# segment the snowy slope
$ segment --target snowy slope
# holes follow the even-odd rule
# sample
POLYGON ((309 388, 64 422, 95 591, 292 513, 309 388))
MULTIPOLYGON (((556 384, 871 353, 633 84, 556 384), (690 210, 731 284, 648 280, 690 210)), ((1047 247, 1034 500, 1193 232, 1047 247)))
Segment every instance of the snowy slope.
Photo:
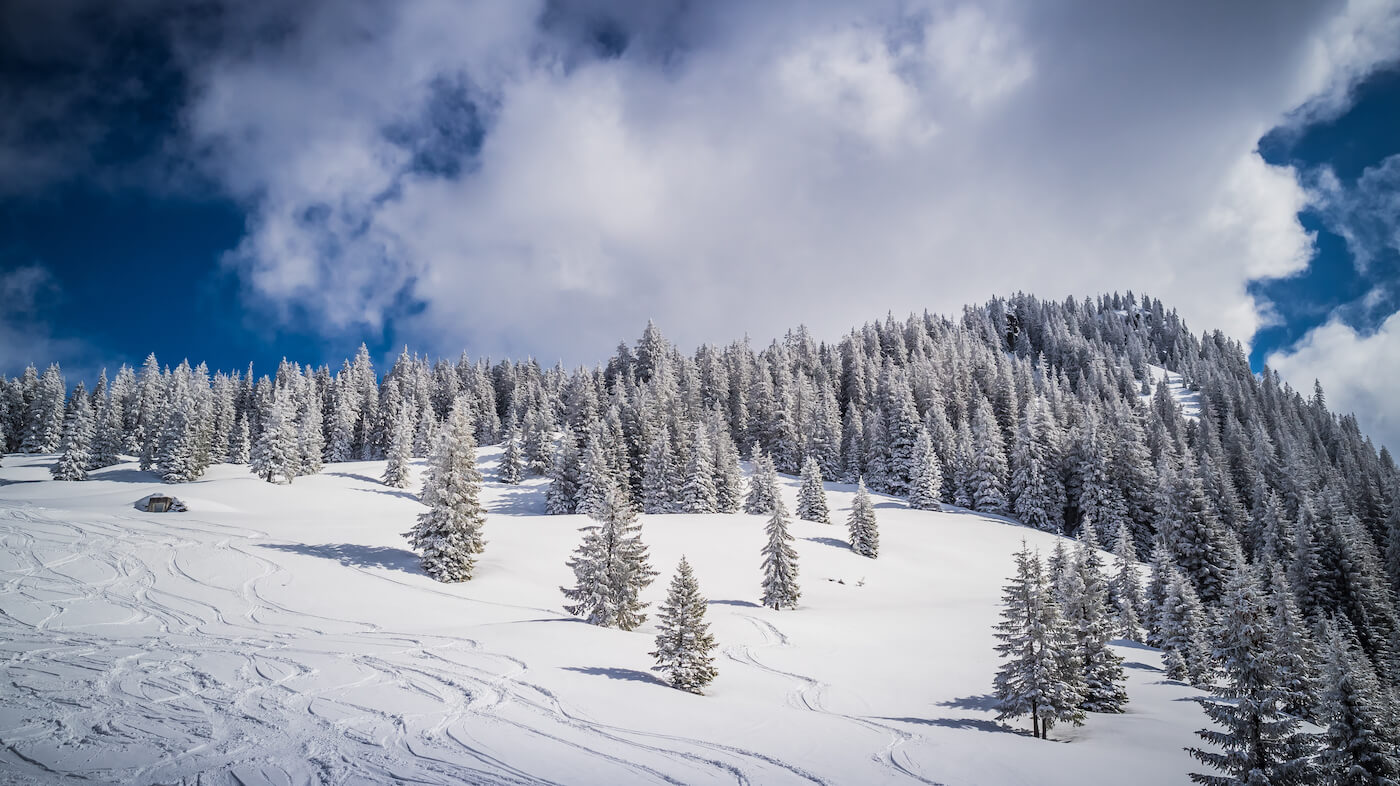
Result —
MULTIPOLYGON (((1181 375, 1170 371, 1162 367, 1148 364, 1148 377, 1154 392, 1158 384, 1163 380, 1167 381, 1168 389, 1181 407, 1183 416, 1187 419, 1198 419, 1200 414, 1200 398, 1198 392, 1187 388, 1181 375)), ((1150 403, 1153 394, 1149 394, 1140 396, 1144 404, 1150 403)))
MULTIPOLYGON (((1000 590, 1022 538, 1047 551, 1054 537, 970 512, 911 512, 898 500, 877 497, 882 557, 858 558, 844 546, 844 526, 794 522, 803 594, 799 610, 775 612, 757 606, 763 518, 745 515, 643 516, 643 535, 660 575, 646 596, 658 604, 681 553, 687 554, 710 604, 709 620, 722 649, 719 677, 702 697, 669 689, 651 671, 652 621, 633 633, 591 627, 562 612, 559 586, 572 583, 565 563, 584 518, 543 516, 543 481, 516 487, 487 484, 487 549, 471 583, 443 586, 421 574, 402 537, 422 507, 410 493, 378 485, 382 462, 339 464, 287 487, 265 484, 237 466, 214 466, 204 480, 171 489, 129 464, 102 470, 85 484, 48 481, 49 457, 9 456, 0 469, 0 648, 7 682, 0 705, 0 781, 51 782, 66 774, 119 782, 283 783, 408 781, 430 783, 886 783, 1008 784, 1181 783, 1193 763, 1182 750, 1205 721, 1188 687, 1163 680, 1157 651, 1124 644, 1131 704, 1126 716, 1092 715, 1083 728, 1060 727, 1044 742, 994 720, 987 696, 997 661, 992 649, 1000 590), (147 514, 132 505, 148 493, 172 490, 190 506, 187 514, 147 514)), ((854 489, 829 484, 834 520, 843 521, 854 489)), ((798 481, 782 478, 791 510, 798 481)), ((481 459, 489 477, 496 451, 487 449, 481 459)))

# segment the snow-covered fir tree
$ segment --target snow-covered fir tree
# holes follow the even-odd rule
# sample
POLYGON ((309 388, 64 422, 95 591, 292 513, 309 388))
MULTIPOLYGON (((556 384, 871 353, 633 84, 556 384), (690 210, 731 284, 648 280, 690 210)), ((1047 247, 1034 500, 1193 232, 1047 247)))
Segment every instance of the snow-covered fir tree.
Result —
POLYGON ((565 429, 562 434, 553 459, 547 465, 551 482, 546 491, 546 510, 550 515, 565 515, 575 513, 581 472, 581 465, 577 443, 572 430, 565 429))
POLYGON ((275 392, 262 417, 262 429, 252 447, 249 466, 253 473, 272 483, 291 483, 299 471, 299 448, 293 413, 294 401, 289 391, 283 389, 275 392))
POLYGON ((1300 721, 1281 710, 1286 697, 1282 685, 1284 679, 1266 610, 1252 570, 1236 570, 1223 592, 1221 612, 1212 629, 1219 678, 1208 687, 1214 697, 1199 700, 1210 721, 1220 728, 1200 730, 1197 734, 1215 750, 1188 748, 1191 755, 1217 773, 1190 773, 1193 781, 1214 786, 1268 784, 1314 784, 1313 757, 1317 750, 1312 738, 1299 730, 1300 721))
POLYGON ((781 499, 775 499, 773 509, 765 530, 767 540, 762 551, 762 567, 763 573, 761 605, 777 610, 796 607, 801 592, 797 583, 797 553, 791 544, 794 539, 789 530, 788 512, 781 499))
POLYGON ((80 383, 74 397, 74 404, 64 418, 58 447, 60 454, 58 461, 49 469, 54 480, 71 481, 80 481, 87 480, 88 469, 92 461, 91 447, 93 436, 93 414, 89 403, 80 383))
POLYGON ((1101 571, 1101 563, 1095 546, 1091 545, 1095 538, 1091 519, 1085 519, 1081 524, 1080 541, 1059 590, 1063 616, 1074 642, 1074 654, 1082 669, 1083 686, 1081 707, 1090 712, 1113 713, 1122 712, 1127 699, 1122 659, 1107 646, 1115 632, 1109 616, 1107 586, 1101 571))
POLYGON ((1163 660, 1167 677, 1200 685, 1207 679, 1212 667, 1211 657, 1206 638, 1207 616, 1190 580, 1179 571, 1172 568, 1166 583, 1163 599, 1157 611, 1157 628, 1161 646, 1165 650, 1163 660))
POLYGON ((609 494, 617 489, 617 480, 614 476, 612 458, 606 450, 601 432, 596 429, 590 439, 580 466, 579 483, 575 496, 575 512, 596 518, 607 510, 609 494))
POLYGON ((927 431, 920 429, 913 448, 914 468, 908 487, 907 499, 911 508, 917 510, 939 510, 942 496, 942 476, 940 464, 927 431))
POLYGON ((479 500, 482 478, 476 464, 474 430, 468 402, 459 398, 453 405, 446 424, 430 457, 421 500, 429 509, 420 514, 415 525, 405 536, 420 555, 423 569, 428 575, 441 582, 457 582, 470 580, 477 557, 484 551, 483 531, 486 511, 479 500))
POLYGON ((384 484, 393 488, 407 488, 410 481, 410 463, 412 455, 412 428, 408 412, 404 410, 397 413, 392 422, 386 454, 386 467, 382 479, 384 484))
POLYGON ((858 480, 857 490, 854 496, 852 508, 847 520, 850 546, 856 554, 876 559, 879 551, 879 539, 878 526, 873 505, 863 478, 858 480))
POLYGON ((1115 554, 1113 575, 1109 583, 1109 594, 1112 607, 1110 614, 1118 635, 1125 639, 1144 642, 1145 638, 1142 627, 1142 619, 1147 606, 1143 591, 1137 555, 1129 525, 1125 520, 1119 523, 1118 536, 1115 543, 1115 554))
POLYGON ((748 491, 743 509, 746 514, 763 515, 773 511, 778 500, 776 473, 772 460, 759 449, 755 449, 752 462, 753 469, 749 479, 748 491))
POLYGON ((584 617, 589 623, 631 631, 646 621, 640 594, 658 574, 650 567, 646 548, 641 539, 641 526, 634 508, 621 490, 613 486, 606 494, 604 508, 591 518, 599 523, 582 529, 584 539, 567 563, 575 574, 575 587, 561 589, 566 599, 573 602, 564 606, 569 613, 584 617))
POLYGON ((124 404, 119 396, 108 394, 99 400, 96 412, 91 468, 96 469, 111 466, 119 463, 121 454, 125 448, 125 436, 123 432, 124 416, 124 404))
POLYGON ((677 498, 680 490, 679 474, 674 453, 672 449, 669 430, 663 426, 652 440, 643 466, 642 481, 642 509, 645 514, 662 514, 676 512, 679 507, 677 498))
POLYGON ((714 474, 715 459, 706 428, 703 424, 697 423, 693 431, 689 458, 685 467, 684 480, 680 490, 678 507, 681 512, 690 513, 712 513, 718 511, 718 492, 716 488, 714 474))
POLYGON ((1004 448, 1004 441, 989 401, 983 397, 974 411, 972 422, 972 456, 969 478, 972 506, 979 511, 1000 514, 1010 513, 1006 490, 1007 484, 1007 463, 1004 448))
POLYGON ((829 511, 820 467, 815 458, 809 456, 803 465, 802 480, 798 495, 796 512, 798 519, 830 524, 829 511))
POLYGON ((1084 717, 1081 665, 1075 657, 1072 635, 1062 618, 1038 556, 1023 543, 1016 555, 1016 573, 1003 590, 1001 622, 996 625, 997 653, 1007 660, 999 667, 994 680, 994 693, 999 720, 1031 716, 1033 735, 1044 739, 1056 723, 1065 722, 1081 725, 1084 717))
POLYGON ((698 694, 718 675, 712 654, 717 644, 704 618, 708 602, 700 593, 698 583, 687 560, 682 556, 669 588, 667 598, 659 609, 657 625, 659 632, 655 639, 655 650, 650 653, 656 660, 654 669, 662 672, 673 687, 698 694))
POLYGON ((251 448, 248 421, 244 413, 239 412, 229 439, 229 449, 227 457, 228 462, 234 464, 248 464, 250 460, 250 454, 251 448))
POLYGON ((498 481, 508 485, 517 485, 523 480, 525 467, 519 430, 512 422, 507 431, 507 436, 497 474, 498 481))
POLYGON ((727 431, 720 431, 715 450, 715 465, 713 474, 715 485, 717 511, 723 513, 736 513, 741 509, 744 498, 743 478, 739 455, 737 448, 727 431))
POLYGON ((1400 750, 1396 743, 1389 698, 1369 659, 1362 652, 1345 624, 1329 618, 1323 622, 1323 637, 1328 643, 1322 678, 1323 688, 1317 719, 1326 730, 1319 766, 1326 784, 1340 786, 1392 785, 1400 782, 1400 750))

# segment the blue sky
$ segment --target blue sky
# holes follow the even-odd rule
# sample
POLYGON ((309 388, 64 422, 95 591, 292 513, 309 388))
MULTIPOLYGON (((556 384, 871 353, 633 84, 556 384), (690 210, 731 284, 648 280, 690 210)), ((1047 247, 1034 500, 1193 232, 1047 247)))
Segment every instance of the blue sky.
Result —
POLYGON ((1321 376, 1333 400, 1393 443, 1400 428, 1389 380, 1366 360, 1400 355, 1396 198, 1400 153, 1400 14, 1393 3, 1127 5, 927 2, 820 3, 525 2, 512 4, 403 2, 205 3, 15 0, 0 11, 0 165, 0 374, 56 359, 79 376, 145 356, 269 370, 280 357, 336 365, 364 340, 382 362, 404 344, 433 355, 511 355, 591 364, 651 318, 682 344, 776 335, 799 322, 826 338, 887 311, 944 310, 1020 289, 1055 298, 1128 288, 1164 298, 1198 330, 1219 328, 1250 344, 1256 369, 1269 362, 1302 388, 1321 376))

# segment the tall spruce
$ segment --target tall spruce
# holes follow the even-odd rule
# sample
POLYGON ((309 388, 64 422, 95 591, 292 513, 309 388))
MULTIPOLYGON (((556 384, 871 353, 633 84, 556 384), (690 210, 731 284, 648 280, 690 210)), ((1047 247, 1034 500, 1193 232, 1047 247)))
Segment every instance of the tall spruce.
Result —
POLYGON ((763 575, 761 605, 777 610, 796 607, 801 592, 797 583, 797 554, 791 544, 794 539, 789 530, 788 512, 779 498, 774 504, 772 512, 765 530, 767 541, 762 551, 762 563, 763 575))
POLYGON ((847 520, 850 546, 856 554, 872 558, 878 557, 879 549, 879 531, 874 508, 863 478, 858 480, 857 490, 854 496, 852 508, 847 520))
POLYGON ((672 687, 694 693, 698 693, 718 675, 712 653, 717 644, 704 619, 708 601, 700 594, 698 583, 687 560, 682 556, 669 588, 667 598, 659 609, 657 626, 659 631, 655 639, 656 649, 650 653, 656 660, 654 669, 663 672, 672 687))
POLYGON ((58 446, 60 453, 58 461, 49 469, 54 480, 69 481, 82 481, 88 478, 88 468, 92 461, 91 447, 93 436, 92 414, 91 407, 85 395, 76 395, 73 406, 65 416, 58 446))
POLYGON ((468 401, 460 397, 454 403, 445 426, 430 457, 421 500, 428 510, 419 514, 416 525, 404 535, 420 556, 423 569, 428 575, 441 582, 462 582, 470 579, 478 556, 485 550, 483 535, 486 512, 479 499, 482 477, 476 465, 474 429, 468 401))
POLYGON ((598 523, 582 529, 584 538, 567 563, 574 573, 576 581, 574 588, 560 588, 566 599, 573 602, 564 607, 569 613, 583 617, 591 624, 631 631, 646 621, 639 593, 649 585, 657 574, 650 566, 646 548, 641 539, 641 526, 635 511, 624 493, 614 486, 608 490, 603 508, 591 517, 598 523))
POLYGON ((921 428, 913 446, 914 468, 908 488, 907 499, 911 508, 917 510, 939 510, 942 492, 942 477, 940 464, 927 431, 921 428))
POLYGON ((796 513, 799 519, 826 524, 830 523, 829 510, 826 498, 821 469, 816 459, 809 456, 803 465, 802 480, 798 495, 796 513))

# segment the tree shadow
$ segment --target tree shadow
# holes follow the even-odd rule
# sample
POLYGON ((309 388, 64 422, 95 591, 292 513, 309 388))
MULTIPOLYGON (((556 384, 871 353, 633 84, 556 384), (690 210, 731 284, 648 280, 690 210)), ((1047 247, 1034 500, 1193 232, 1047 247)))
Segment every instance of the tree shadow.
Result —
POLYGON ((846 550, 850 549, 849 543, 835 538, 820 536, 815 537, 809 537, 803 538, 803 540, 830 546, 846 550))
POLYGON ((406 490, 389 487, 383 488, 356 488, 352 490, 368 493, 400 497, 416 502, 420 501, 420 496, 406 490))
POLYGON ((489 513, 509 515, 541 515, 546 512, 544 494, 534 488, 516 488, 489 505, 489 513))
POLYGON ((17 480, 5 479, 0 479, 0 487, 11 485, 35 483, 44 482, 40 479, 21 479, 17 480))
POLYGON ((1129 649, 1134 649, 1155 652, 1161 652, 1159 648, 1153 647, 1143 643, 1132 640, 1118 638, 1110 641, 1109 644, 1118 647, 1129 649))
POLYGON ((899 717, 880 717, 884 720, 964 730, 974 730, 995 733, 1007 733, 1022 736, 1030 736, 1030 731, 1022 729, 1018 729, 995 721, 981 719, 963 718, 921 718, 899 717))
POLYGON ((91 471, 88 476, 90 480, 97 480, 121 482, 151 484, 149 483, 163 484, 165 480, 154 472, 128 468, 113 468, 109 467, 91 471))
POLYGON ((323 472, 322 474, 329 476, 358 480, 376 485, 382 484, 381 479, 372 478, 363 474, 348 472, 323 472))
POLYGON ((1127 668, 1157 672, 1161 672, 1163 669, 1148 664, 1132 661, 1126 661, 1122 663, 1123 668, 1127 668))
POLYGON ((759 604, 750 601, 725 599, 719 600, 709 600, 707 604, 714 605, 721 605, 756 608, 760 608, 759 604))
POLYGON ((262 548, 334 560, 346 566, 365 568, 378 568, 404 571, 410 573, 422 573, 418 554, 400 548, 343 543, 310 544, 290 543, 286 544, 256 544, 262 548))
POLYGON ((589 675, 605 677, 612 680, 631 681, 657 685, 670 688, 670 685, 654 675, 646 672, 630 669, 611 667, 561 667, 565 670, 589 675))
POLYGON ((982 694, 982 695, 962 697, 940 702, 938 706, 965 710, 992 711, 996 708, 996 698, 990 694, 982 694))

